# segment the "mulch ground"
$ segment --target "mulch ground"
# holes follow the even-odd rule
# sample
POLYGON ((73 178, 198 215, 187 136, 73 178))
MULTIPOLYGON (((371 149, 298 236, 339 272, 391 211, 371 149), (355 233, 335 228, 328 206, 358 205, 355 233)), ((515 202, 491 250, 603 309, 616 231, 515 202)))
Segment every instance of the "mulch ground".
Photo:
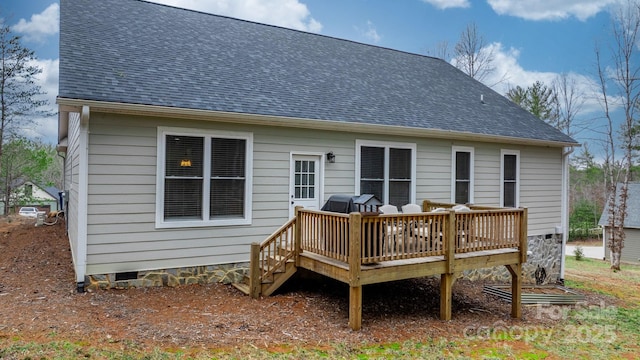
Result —
MULTIPOLYGON (((439 321, 439 278, 424 278, 365 286, 363 292, 363 327, 361 331, 352 331, 348 326, 348 290, 347 285, 315 276, 303 276, 293 279, 275 295, 255 300, 244 295, 232 286, 219 284, 103 291, 77 294, 70 250, 63 221, 57 225, 34 227, 34 219, 5 219, 0 226, 0 338, 16 338, 27 341, 43 342, 66 340, 93 346, 123 348, 134 347, 143 349, 193 347, 225 349, 248 345, 267 348, 280 345, 318 347, 334 344, 393 343, 412 339, 417 341, 441 338, 463 337, 466 329, 496 325, 542 326, 554 323, 555 319, 541 318, 534 307, 523 307, 523 319, 510 319, 511 304, 482 292, 483 283, 458 280, 453 287, 453 321, 439 321)), ((591 294, 590 301, 598 305, 602 299, 591 294)))

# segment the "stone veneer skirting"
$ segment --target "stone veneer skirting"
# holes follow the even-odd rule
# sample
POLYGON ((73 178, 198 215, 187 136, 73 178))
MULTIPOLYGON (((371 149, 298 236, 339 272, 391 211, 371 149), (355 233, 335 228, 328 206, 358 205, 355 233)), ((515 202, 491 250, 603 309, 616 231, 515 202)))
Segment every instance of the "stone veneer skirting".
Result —
MULTIPOLYGON (((241 282, 249 267, 247 263, 201 266, 162 270, 140 271, 134 274, 128 279, 116 280, 116 274, 96 275, 86 276, 85 289, 89 291, 100 289, 119 289, 166 286, 173 287, 180 285, 197 284, 222 283, 228 284, 241 282)), ((536 283, 536 270, 539 274, 544 274, 541 284, 554 283, 559 280, 560 271, 562 240, 561 235, 543 235, 528 237, 528 261, 523 265, 524 283, 536 283)), ((499 283, 511 281, 511 275, 503 265, 498 267, 476 269, 465 271, 461 276, 466 279, 487 281, 499 283)))
POLYGON ((249 267, 247 263, 239 263, 237 264, 230 264, 188 267, 183 268, 143 271, 128 273, 131 278, 125 279, 116 279, 117 274, 91 275, 87 276, 85 282, 85 290, 90 291, 101 289, 122 289, 146 287, 156 287, 165 286, 174 287, 179 285, 221 283, 229 284, 241 282, 249 267))
MULTIPOLYGON (((556 283, 560 278, 560 272, 562 252, 562 235, 558 234, 552 234, 550 235, 528 236, 528 252, 527 261, 523 266, 523 279, 525 283, 536 283, 536 271, 542 276, 540 284, 556 283), (544 270, 538 270, 539 268, 544 270)), ((471 280, 480 280, 499 283, 510 282, 512 277, 504 265, 499 267, 474 269, 466 271, 462 274, 463 278, 471 280)))

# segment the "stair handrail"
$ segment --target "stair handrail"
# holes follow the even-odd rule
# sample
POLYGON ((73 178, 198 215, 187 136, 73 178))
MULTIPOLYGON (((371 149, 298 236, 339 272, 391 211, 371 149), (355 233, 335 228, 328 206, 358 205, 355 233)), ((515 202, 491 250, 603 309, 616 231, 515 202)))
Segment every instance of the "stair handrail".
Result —
POLYGON ((278 269, 284 268, 288 260, 295 260, 295 231, 296 217, 293 217, 274 232, 270 236, 260 243, 253 243, 251 246, 251 254, 249 276, 250 295, 255 298, 259 297, 262 282, 266 279, 273 276, 278 269))

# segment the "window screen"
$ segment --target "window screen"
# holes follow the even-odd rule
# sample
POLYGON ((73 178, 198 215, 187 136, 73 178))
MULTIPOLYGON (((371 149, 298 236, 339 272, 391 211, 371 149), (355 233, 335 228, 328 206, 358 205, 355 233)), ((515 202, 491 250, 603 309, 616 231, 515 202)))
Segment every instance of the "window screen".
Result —
POLYGON ((505 154, 503 160, 503 207, 516 207, 516 195, 517 173, 517 155, 509 154, 505 154))
POLYGON ((360 160, 360 194, 373 194, 379 199, 384 199, 384 183, 385 149, 381 147, 374 147, 365 146, 361 147, 360 160))
POLYGON ((455 182, 455 203, 461 204, 465 204, 470 202, 470 181, 471 173, 470 152, 462 152, 458 151, 460 152, 456 152, 456 156, 455 173, 456 177, 455 182))

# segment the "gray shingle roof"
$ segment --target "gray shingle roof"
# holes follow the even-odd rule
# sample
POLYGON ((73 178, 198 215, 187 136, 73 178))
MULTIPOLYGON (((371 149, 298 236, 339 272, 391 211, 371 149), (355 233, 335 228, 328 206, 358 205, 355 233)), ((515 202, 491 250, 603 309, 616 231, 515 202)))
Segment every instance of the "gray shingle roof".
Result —
MULTIPOLYGON (((627 214, 625 220, 625 227, 640 228, 640 183, 628 183, 627 214)), ((605 204, 605 209, 604 209, 598 224, 601 226, 605 226, 608 221, 608 204, 605 204)), ((621 188, 621 184, 617 184, 617 193, 619 194, 621 188)))
POLYGON ((134 0, 61 0, 59 97, 64 98, 165 106, 193 109, 280 116, 307 119, 422 128, 568 143, 574 140, 534 117, 499 94, 469 77, 443 60, 314 34, 134 0))

